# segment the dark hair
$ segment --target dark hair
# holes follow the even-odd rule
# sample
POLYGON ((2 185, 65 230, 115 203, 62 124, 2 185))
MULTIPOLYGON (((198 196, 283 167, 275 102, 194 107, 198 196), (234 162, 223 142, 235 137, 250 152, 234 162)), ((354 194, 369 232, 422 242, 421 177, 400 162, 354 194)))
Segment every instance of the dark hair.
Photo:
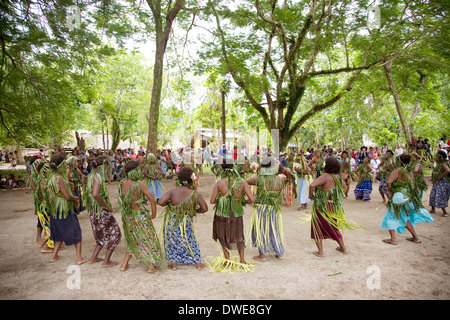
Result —
POLYGON ((409 163, 411 160, 411 155, 409 154, 404 153, 399 156, 401 157, 399 157, 402 164, 405 165, 409 164, 409 163))
POLYGON ((53 168, 51 169, 56 170, 61 163, 65 160, 65 156, 60 154, 56 155, 54 155, 50 160, 50 168, 53 168))
POLYGON ((39 158, 40 157, 34 156, 32 156, 29 161, 30 165, 34 163, 33 162, 39 158))
POLYGON ((444 161, 447 157, 447 153, 446 155, 445 151, 441 150, 438 150, 436 154, 437 155, 441 155, 441 156, 444 161))
POLYGON ((344 150, 344 151, 341 152, 341 155, 345 153, 346 154, 348 155, 348 152, 344 150))
POLYGON ((388 153, 388 152, 393 156, 394 155, 393 151, 389 149, 385 152, 388 153))
POLYGON ((45 164, 45 162, 41 162, 37 167, 37 172, 41 172, 40 171, 45 164))
POLYGON ((106 163, 107 161, 107 157, 105 156, 98 156, 92 160, 92 164, 93 168, 97 168, 97 167, 102 165, 106 163))
POLYGON ((126 163, 124 167, 125 173, 127 173, 133 170, 139 166, 139 162, 135 160, 131 160, 126 163))
POLYGON ((181 168, 177 176, 179 181, 182 182, 186 181, 189 185, 190 184, 193 182, 191 178, 191 177, 193 173, 193 169, 189 167, 185 167, 181 168))
POLYGON ((339 160, 333 157, 328 157, 330 158, 326 158, 325 162, 325 166, 324 170, 326 173, 335 174, 339 174, 340 172, 341 166, 339 160))

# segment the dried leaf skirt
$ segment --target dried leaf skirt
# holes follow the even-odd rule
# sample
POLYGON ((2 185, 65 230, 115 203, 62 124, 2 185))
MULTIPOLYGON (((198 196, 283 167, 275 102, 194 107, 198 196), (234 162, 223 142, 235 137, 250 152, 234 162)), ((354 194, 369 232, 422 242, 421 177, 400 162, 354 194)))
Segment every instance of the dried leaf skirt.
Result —
POLYGON ((250 224, 249 232, 252 246, 257 248, 260 253, 269 253, 281 256, 285 253, 285 243, 284 236, 281 213, 281 208, 278 206, 271 206, 263 204, 254 204, 250 224))
POLYGON ((186 264, 193 264, 201 262, 200 250, 198 244, 195 233, 193 218, 187 215, 185 215, 183 219, 177 219, 175 215, 169 212, 164 218, 163 229, 164 244, 166 259, 171 262, 186 264))
POLYGON ((143 212, 138 212, 131 216, 122 215, 124 235, 127 243, 127 252, 135 257, 137 261, 146 266, 153 264, 158 264, 162 267, 163 262, 161 246, 157 236, 157 233, 150 218, 143 212))

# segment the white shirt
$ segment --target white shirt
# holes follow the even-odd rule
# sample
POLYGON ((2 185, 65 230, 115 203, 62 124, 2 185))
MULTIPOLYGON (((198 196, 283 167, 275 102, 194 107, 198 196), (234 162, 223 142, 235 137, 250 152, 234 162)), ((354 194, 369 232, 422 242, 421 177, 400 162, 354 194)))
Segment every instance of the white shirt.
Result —
POLYGON ((373 169, 377 170, 380 163, 381 163, 380 159, 372 159, 370 162, 370 163, 373 168, 373 169))
POLYGON ((401 148, 396 148, 395 151, 395 155, 396 157, 399 156, 404 153, 403 149, 401 148))

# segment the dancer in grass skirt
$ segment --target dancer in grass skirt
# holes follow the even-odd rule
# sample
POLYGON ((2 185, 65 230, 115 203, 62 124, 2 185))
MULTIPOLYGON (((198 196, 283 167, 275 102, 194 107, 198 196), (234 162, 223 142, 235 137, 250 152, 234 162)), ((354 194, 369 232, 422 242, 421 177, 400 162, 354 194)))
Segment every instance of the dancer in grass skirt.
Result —
POLYGON ((218 181, 215 185, 211 196, 210 203, 215 205, 214 209, 215 213, 213 223, 213 239, 219 242, 222 248, 222 255, 213 259, 209 266, 211 270, 215 271, 228 272, 242 271, 244 272, 251 271, 253 264, 247 262, 244 257, 244 252, 245 246, 243 216, 244 216, 244 207, 246 203, 252 203, 254 198, 249 186, 245 180, 241 177, 232 164, 222 164, 222 171, 225 177, 218 181), (229 251, 237 248, 239 255, 239 259, 231 256, 229 251), (248 201, 244 200, 247 195, 248 201))
POLYGON ((418 190, 414 185, 414 176, 412 169, 409 165, 411 160, 411 155, 404 153, 399 157, 400 166, 392 172, 387 182, 388 194, 389 199, 386 212, 380 227, 388 230, 390 235, 390 239, 384 239, 383 242, 394 245, 397 245, 396 232, 400 233, 404 233, 406 229, 411 233, 412 237, 406 239, 416 243, 421 242, 414 228, 417 224, 425 222, 433 222, 434 220, 428 211, 423 207, 418 190))
POLYGON ((315 240, 318 250, 312 253, 319 257, 324 257, 322 239, 331 239, 335 241, 339 244, 337 250, 343 253, 347 253, 341 232, 345 229, 362 229, 359 225, 346 219, 343 207, 343 199, 345 192, 343 182, 340 176, 340 163, 336 158, 330 157, 325 160, 324 174, 312 182, 309 189, 309 198, 314 200, 311 215, 311 239, 315 240))
POLYGON ((257 190, 251 218, 250 222, 248 239, 251 240, 252 246, 257 248, 259 252, 258 256, 252 258, 261 262, 266 260, 265 254, 270 253, 275 255, 275 257, 281 260, 285 250, 285 243, 282 220, 281 209, 281 194, 285 183, 285 179, 282 175, 278 175, 278 166, 272 157, 268 156, 261 161, 261 165, 258 176, 248 180, 247 183, 251 185, 257 185, 257 190))
POLYGON ((115 266, 119 263, 110 260, 115 249, 122 239, 121 230, 115 218, 112 214, 113 210, 106 186, 105 180, 108 176, 110 169, 107 156, 99 156, 92 160, 93 169, 88 176, 82 196, 84 202, 89 213, 93 235, 96 242, 96 246, 88 263, 94 263, 102 261, 102 268, 115 266), (104 259, 97 257, 103 247, 107 250, 104 259))
POLYGON ((195 264, 200 271, 203 267, 200 251, 195 233, 194 222, 194 218, 197 214, 206 212, 208 208, 206 203, 202 196, 198 194, 195 188, 195 180, 194 172, 191 167, 184 167, 178 172, 176 183, 176 187, 170 189, 159 199, 158 204, 162 206, 167 206, 163 214, 164 218, 163 225, 163 234, 166 259, 171 263, 171 268, 176 271, 178 263, 187 264, 195 264))
POLYGON ((157 211, 156 206, 156 202, 154 198, 143 181, 142 165, 141 167, 138 161, 128 161, 124 168, 126 179, 120 182, 118 191, 119 195, 118 199, 120 210, 122 214, 123 232, 127 247, 125 256, 120 270, 125 272, 128 268, 130 259, 133 257, 143 266, 147 269, 147 272, 152 273, 164 266, 164 260, 160 243, 157 236, 157 233, 153 225, 152 221, 156 216, 157 211), (150 201, 151 213, 145 206, 145 201, 146 198, 150 201))
POLYGON ((146 160, 146 163, 144 167, 143 174, 147 181, 147 189, 151 192, 153 197, 157 200, 162 196, 163 191, 162 180, 161 181, 162 170, 160 166, 158 165, 156 157, 152 153, 148 153, 146 160))
POLYGON ((372 191, 372 183, 373 177, 372 172, 373 168, 369 163, 371 158, 365 157, 362 164, 359 165, 355 171, 355 173, 358 177, 358 183, 354 191, 355 196, 357 201, 358 200, 370 201, 371 199, 370 195, 372 191))

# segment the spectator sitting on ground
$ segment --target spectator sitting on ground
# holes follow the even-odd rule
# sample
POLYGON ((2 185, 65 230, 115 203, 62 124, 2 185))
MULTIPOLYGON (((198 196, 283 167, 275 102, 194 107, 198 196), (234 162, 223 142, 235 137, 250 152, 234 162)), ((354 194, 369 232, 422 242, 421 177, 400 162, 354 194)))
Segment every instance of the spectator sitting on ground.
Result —
POLYGON ((16 188, 24 188, 26 184, 24 180, 23 179, 22 175, 19 175, 16 181, 15 180, 16 186, 16 188))

